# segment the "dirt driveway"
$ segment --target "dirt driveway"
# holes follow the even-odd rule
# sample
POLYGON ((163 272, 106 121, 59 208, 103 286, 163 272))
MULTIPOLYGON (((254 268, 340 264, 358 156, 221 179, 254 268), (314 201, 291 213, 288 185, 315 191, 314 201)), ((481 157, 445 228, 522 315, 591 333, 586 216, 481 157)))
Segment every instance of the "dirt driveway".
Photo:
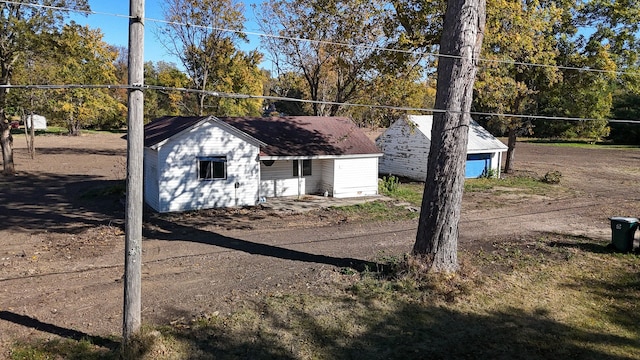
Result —
MULTIPOLYGON (((124 258, 123 205, 115 193, 125 173, 125 143, 118 134, 92 134, 79 137, 41 136, 36 139, 37 155, 33 160, 28 157, 22 136, 15 139, 16 177, 0 177, 0 357, 5 357, 7 343, 21 337, 94 337, 94 341, 105 341, 104 336, 121 334, 123 262, 124 258)), ((178 215, 145 214, 143 252, 143 322, 159 323, 191 318, 196 314, 228 311, 237 299, 279 292, 313 291, 322 288, 341 267, 373 266, 381 254, 401 254, 409 251, 415 238, 416 221, 366 223, 335 217, 333 211, 321 210, 299 213, 269 209, 242 209, 178 215)), ((524 239, 551 233, 581 236, 598 241, 607 241, 610 236, 608 216, 640 216, 640 150, 587 149, 520 143, 517 150, 516 169, 542 174, 554 169, 562 172, 562 190, 551 195, 526 196, 506 189, 489 193, 470 193, 465 195, 459 247, 464 251, 490 245, 497 241, 524 239)))

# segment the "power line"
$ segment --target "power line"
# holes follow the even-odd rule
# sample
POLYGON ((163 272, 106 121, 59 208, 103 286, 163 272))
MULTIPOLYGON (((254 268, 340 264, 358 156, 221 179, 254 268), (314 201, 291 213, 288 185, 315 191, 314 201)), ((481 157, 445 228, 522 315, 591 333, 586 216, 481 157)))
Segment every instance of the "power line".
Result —
MULTIPOLYGON (((437 53, 433 52, 420 52, 411 50, 395 49, 386 47, 360 44, 351 44, 332 41, 302 38, 248 31, 239 30, 209 26, 151 18, 145 18, 146 21, 169 25, 191 27, 223 32, 240 34, 300 42, 305 42, 326 45, 350 47, 371 50, 383 51, 416 55, 431 56, 439 58, 463 59, 462 56, 437 53)), ((544 64, 519 61, 478 58, 474 60, 483 62, 522 66, 526 66, 587 72, 606 73, 619 75, 640 76, 640 72, 634 72, 600 69, 589 67, 581 67, 558 65, 544 64)), ((88 15, 101 15, 112 16, 130 19, 132 18, 127 15, 76 9, 35 4, 30 4, 17 1, 4 0, 0 0, 0 2, 12 4, 46 8, 63 11, 82 13, 88 15)))
MULTIPOLYGON (((463 59, 463 56, 428 52, 421 52, 409 50, 396 49, 371 45, 341 43, 341 42, 293 37, 256 32, 238 30, 200 25, 156 19, 152 18, 146 18, 147 21, 166 24, 167 25, 186 26, 212 30, 214 31, 227 32, 270 38, 301 42, 306 42, 326 45, 350 47, 371 50, 385 51, 406 54, 431 56, 439 58, 463 59)), ((476 58, 477 61, 512 65, 537 67, 589 72, 608 73, 619 75, 640 75, 640 72, 632 72, 600 69, 588 67, 580 67, 557 65, 544 64, 507 60, 501 60, 481 58, 476 58)))
POLYGON ((86 10, 63 7, 54 6, 41 4, 25 3, 21 1, 0 0, 0 2, 10 4, 17 5, 21 5, 39 8, 54 10, 79 13, 87 15, 103 15, 117 17, 122 18, 131 19, 131 16, 114 13, 103 12, 99 12, 90 10, 86 10))
MULTIPOLYGON (((71 84, 64 85, 0 85, 0 88, 43 90, 78 89, 82 88, 91 89, 139 89, 161 91, 172 91, 201 94, 222 98, 243 99, 254 99, 276 101, 283 101, 324 105, 333 105, 349 107, 365 107, 375 109, 421 112, 428 113, 444 113, 448 111, 444 110, 431 108, 421 108, 397 106, 353 103, 301 99, 277 96, 244 94, 176 87, 171 87, 151 85, 132 86, 126 85, 93 85, 71 84)), ((470 115, 481 116, 490 116, 514 118, 523 118, 533 120, 577 121, 598 121, 605 120, 612 123, 623 123, 640 124, 640 119, 636 120, 630 119, 608 119, 565 117, 537 115, 482 112, 470 112, 470 115)), ((455 111, 449 110, 450 113, 461 113, 461 111, 455 111)))

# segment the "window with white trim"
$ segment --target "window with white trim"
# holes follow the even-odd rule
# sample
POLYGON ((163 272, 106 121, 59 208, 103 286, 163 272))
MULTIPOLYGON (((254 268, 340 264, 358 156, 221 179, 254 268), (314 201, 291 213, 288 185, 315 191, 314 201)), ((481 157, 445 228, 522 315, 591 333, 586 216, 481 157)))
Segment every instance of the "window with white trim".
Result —
MULTIPOLYGON (((309 159, 307 160, 302 160, 302 176, 311 176, 312 174, 312 167, 311 160, 309 159)), ((298 176, 299 160, 293 160, 293 176, 296 177, 298 176)))
POLYGON ((198 167, 199 179, 204 180, 226 179, 227 175, 227 171, 226 167, 227 161, 227 156, 210 156, 208 157, 198 157, 198 167))

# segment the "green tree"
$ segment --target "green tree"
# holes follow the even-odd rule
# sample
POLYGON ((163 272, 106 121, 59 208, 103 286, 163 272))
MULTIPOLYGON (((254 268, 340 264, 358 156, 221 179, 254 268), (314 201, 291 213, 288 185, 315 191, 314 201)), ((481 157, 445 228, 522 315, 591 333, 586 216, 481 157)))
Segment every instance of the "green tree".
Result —
MULTIPOLYGON (((443 21, 446 5, 446 1, 442 0, 392 0, 390 3, 392 11, 388 12, 385 24, 385 33, 390 40, 389 47, 394 49, 403 50, 432 51, 438 49, 443 27, 442 19, 443 21)), ((402 64, 411 63, 414 58, 405 58, 404 61, 395 62, 402 64)), ((408 53, 398 52, 394 56, 406 57, 408 53)))
POLYGON ((218 115, 242 115, 255 113, 256 103, 261 107, 261 102, 254 100, 243 100, 239 102, 229 100, 211 99, 207 92, 223 92, 248 91, 252 95, 262 95, 262 87, 255 84, 262 84, 261 73, 257 66, 261 57, 256 53, 245 53, 237 49, 236 43, 247 39, 242 33, 244 20, 242 5, 233 0, 167 0, 163 8, 165 19, 172 23, 158 33, 166 49, 181 61, 191 82, 191 86, 201 91, 198 95, 198 101, 195 108, 190 109, 192 114, 204 115, 205 111, 218 115), (241 70, 242 66, 250 67, 245 71, 241 70))
MULTIPOLYGON (((276 78, 271 78, 270 73, 264 89, 265 93, 264 95, 296 99, 309 99, 308 89, 304 77, 296 72, 291 71, 279 74, 276 78)), ((301 116, 312 115, 313 111, 310 104, 296 101, 276 100, 269 103, 266 110, 266 115, 275 114, 291 116, 301 116)))
MULTIPOLYGON (((30 0, 29 3, 23 2, 0 2, 0 85, 6 85, 11 84, 15 66, 28 54, 37 52, 42 45, 41 41, 46 34, 53 34, 59 30, 69 12, 63 9, 75 9, 90 10, 86 0, 30 0)), ((8 122, 6 118, 5 110, 8 106, 7 101, 8 88, 0 88, 0 145, 2 149, 4 174, 14 174, 15 168, 13 157, 13 146, 8 122)))
MULTIPOLYGON (((240 51, 235 51, 230 57, 226 67, 218 69, 216 76, 219 80, 219 84, 217 87, 220 91, 246 95, 258 95, 263 93, 263 73, 258 66, 262 59, 262 55, 255 51, 247 53, 240 51)), ((213 105, 213 112, 218 115, 225 116, 261 116, 263 101, 260 99, 230 98, 218 98, 213 105)))
POLYGON ((352 107, 345 110, 353 120, 361 126, 374 127, 387 127, 409 111, 395 108, 433 108, 436 94, 435 81, 423 80, 421 68, 415 68, 413 72, 405 73, 403 77, 396 74, 382 74, 369 81, 359 96, 365 103, 374 105, 374 107, 352 107))
POLYGON ((612 59, 608 47, 593 42, 584 51, 577 48, 578 41, 559 45, 560 53, 556 61, 561 65, 562 81, 539 95, 539 110, 542 115, 591 119, 596 120, 574 121, 544 120, 536 120, 536 135, 541 136, 546 136, 568 138, 582 138, 598 141, 609 135, 609 128, 607 119, 610 115, 613 99, 613 92, 616 81, 616 64, 612 59), (571 68, 583 68, 598 69, 603 71, 578 71, 571 68))
MULTIPOLYGON (((487 5, 487 21, 484 44, 481 58, 486 59, 479 70, 475 88, 475 102, 474 107, 476 111, 501 114, 536 114, 538 106, 538 95, 560 81, 561 75, 556 65, 557 54, 555 24, 562 24, 564 13, 563 9, 556 7, 554 2, 544 2, 537 0, 488 0, 487 5)), ((529 129, 527 119, 521 117, 491 116, 487 120, 490 126, 508 134, 508 150, 506 158, 505 172, 512 172, 517 136, 529 129)))
POLYGON ((612 115, 614 119, 629 120, 636 120, 636 123, 617 123, 615 122, 611 124, 611 131, 610 138, 616 143, 640 145, 640 95, 629 91, 625 90, 617 90, 615 93, 612 111, 612 115))
POLYGON ((145 84, 151 86, 167 87, 168 89, 150 90, 145 93, 145 121, 149 121, 158 117, 170 115, 180 115, 181 113, 188 112, 188 108, 193 108, 194 101, 194 97, 187 93, 169 89, 170 88, 184 88, 189 86, 190 81, 186 74, 179 70, 175 64, 161 61, 157 63, 149 62, 145 62, 145 84))
MULTIPOLYGON (((93 30, 85 26, 81 26, 73 23, 63 26, 60 36, 56 38, 55 51, 52 55, 53 65, 59 70, 54 73, 51 83, 88 85, 97 84, 113 84, 117 82, 116 71, 114 64, 117 54, 115 49, 102 41, 102 35, 100 30, 93 30)), ((109 89, 78 88, 53 90, 52 98, 52 106, 55 115, 63 120, 68 130, 70 135, 79 135, 82 128, 90 126, 97 127, 112 127, 107 123, 116 117, 125 118, 126 112, 126 107, 116 100, 109 89)))
POLYGON ((589 44, 597 43, 601 45, 607 45, 614 61, 618 67, 624 69, 638 66, 640 47, 640 43, 637 35, 640 30, 640 4, 634 0, 586 0, 578 10, 578 25, 596 30, 589 35, 589 44))

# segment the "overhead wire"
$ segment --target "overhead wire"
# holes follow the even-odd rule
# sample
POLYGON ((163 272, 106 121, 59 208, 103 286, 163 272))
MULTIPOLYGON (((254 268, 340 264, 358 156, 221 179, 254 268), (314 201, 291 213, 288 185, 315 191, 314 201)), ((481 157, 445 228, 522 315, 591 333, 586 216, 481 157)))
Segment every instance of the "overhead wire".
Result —
MULTIPOLYGON (((0 85, 0 88, 14 88, 48 90, 59 89, 76 89, 80 88, 97 89, 137 89, 142 88, 150 90, 175 91, 191 93, 198 93, 218 97, 241 99, 259 99, 275 101, 288 101, 293 102, 352 107, 366 107, 380 109, 437 113, 447 111, 430 108, 420 108, 384 105, 364 104, 302 99, 276 96, 243 94, 185 88, 143 85, 95 85, 68 84, 64 85, 0 85)), ((197 27, 216 31, 236 33, 294 41, 309 42, 328 45, 362 48, 373 50, 388 51, 413 54, 420 54, 429 56, 462 59, 461 56, 427 52, 419 53, 415 51, 388 48, 369 45, 350 44, 331 41, 310 39, 270 34, 207 26, 149 18, 144 20, 168 25, 197 27)), ((640 73, 578 67, 563 66, 503 60, 477 58, 478 61, 482 61, 516 65, 538 67, 549 67, 567 70, 604 73, 614 73, 620 75, 640 75, 640 73)), ((591 121, 603 119, 517 114, 482 112, 471 112, 471 115, 484 116, 513 117, 531 119, 571 121, 591 121)), ((9 0, 0 0, 0 3, 6 3, 38 7, 78 13, 112 16, 131 19, 131 16, 118 14, 60 7, 38 4, 33 4, 9 0)), ((605 119, 610 122, 623 123, 640 123, 640 120, 622 119, 605 119)))
MULTIPOLYGON (((425 113, 462 113, 462 111, 427 108, 353 103, 302 99, 286 97, 266 95, 256 95, 206 90, 201 90, 189 88, 160 86, 154 85, 96 85, 66 84, 52 85, 0 85, 0 88, 9 88, 31 90, 45 90, 78 89, 82 88, 91 89, 141 89, 146 90, 169 91, 202 94, 221 98, 244 99, 255 99, 275 101, 283 101, 324 105, 335 105, 347 107, 365 107, 375 109, 379 109, 403 111, 409 111, 425 113)), ((640 124, 640 120, 626 119, 608 119, 565 117, 537 115, 482 112, 475 112, 471 111, 469 115, 482 116, 492 116, 512 118, 521 118, 531 120, 585 121, 605 120, 614 123, 621 123, 640 124)))
MULTIPOLYGON (((327 45, 340 46, 372 50, 418 55, 432 56, 438 58, 464 59, 464 57, 457 55, 445 54, 434 52, 420 52, 412 50, 398 49, 372 45, 360 44, 352 44, 333 41, 303 38, 257 32, 194 24, 186 22, 180 22, 144 17, 146 21, 168 25, 181 26, 205 29, 216 31, 240 34, 300 42, 306 42, 327 45)), ((640 76, 640 72, 633 72, 601 69, 589 67, 580 67, 560 65, 544 64, 520 61, 480 58, 475 58, 476 61, 488 62, 512 65, 538 67, 563 69, 587 72, 608 73, 622 75, 640 76)), ((37 4, 23 3, 25 2, 10 0, 0 0, 0 2, 26 6, 39 7, 71 12, 75 12, 90 15, 103 15, 131 19, 131 16, 114 13, 101 12, 37 4)))

